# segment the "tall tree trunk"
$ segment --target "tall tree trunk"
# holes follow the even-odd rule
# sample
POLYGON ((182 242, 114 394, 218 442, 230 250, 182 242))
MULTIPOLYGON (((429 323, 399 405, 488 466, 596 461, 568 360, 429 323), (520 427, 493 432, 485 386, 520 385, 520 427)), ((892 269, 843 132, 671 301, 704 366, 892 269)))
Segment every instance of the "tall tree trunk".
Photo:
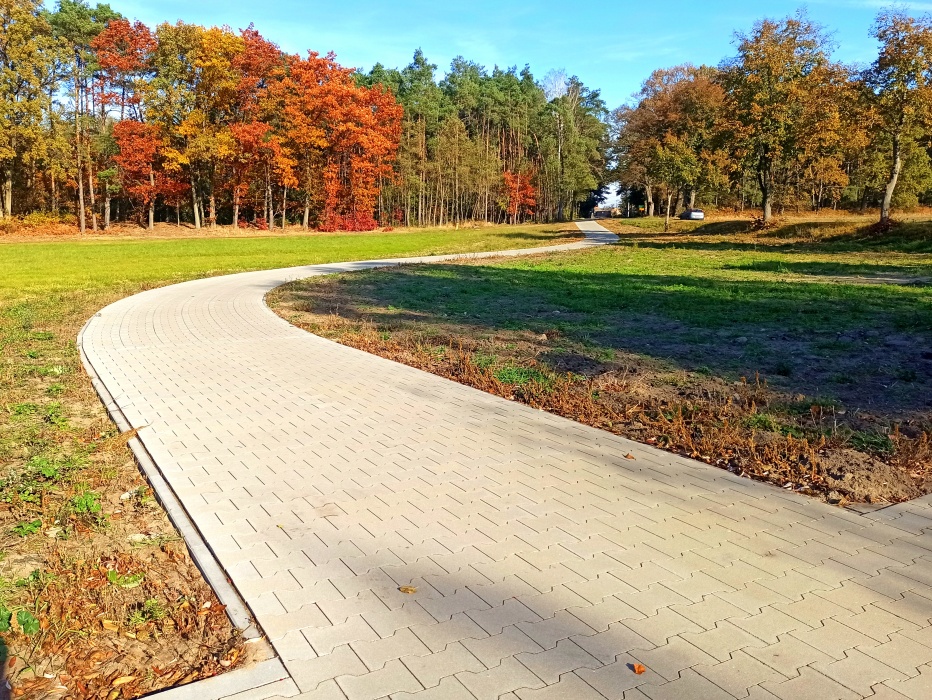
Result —
POLYGON ((2 218, 12 218, 12 196, 13 198, 12 187, 13 175, 12 162, 8 160, 4 173, 4 182, 2 218))
MULTIPOLYGON (((94 165, 90 139, 87 140, 87 155, 88 189, 90 201, 92 228, 93 232, 97 234, 98 228, 98 217, 96 207, 96 190, 94 184, 94 165)), ((84 96, 84 100, 83 113, 91 115, 95 113, 92 97, 94 91, 85 89, 84 96)))
POLYGON ((52 204, 52 209, 53 213, 57 216, 59 212, 59 208, 56 179, 53 171, 50 175, 50 184, 52 204))
POLYGON ((237 230, 239 226, 238 222, 239 220, 239 199, 238 195, 234 191, 234 195, 233 214, 232 227, 237 230))
POLYGON ((76 163, 79 203, 79 228, 82 235, 86 232, 86 219, 84 195, 83 172, 81 157, 81 137, 80 118, 81 114, 80 81, 78 74, 78 58, 76 57, 74 76, 75 88, 75 143, 76 163))
POLYGON ((271 181, 267 179, 267 191, 266 196, 268 204, 268 214, 267 221, 269 230, 273 231, 275 227, 275 221, 274 202, 271 181))
POLYGON ((305 198, 305 202, 303 218, 303 230, 307 231, 309 227, 310 207, 309 202, 309 198, 306 194, 305 198))
POLYGON ((655 213, 655 205, 653 197, 653 187, 649 184, 645 186, 646 199, 646 203, 645 212, 647 217, 653 217, 655 213))
POLYGON ((191 179, 192 206, 195 229, 199 230, 201 227, 201 222, 198 209, 198 200, 195 179, 192 172, 191 179))
POLYGON ((215 193, 212 187, 209 199, 209 206, 210 216, 209 218, 211 230, 216 228, 216 204, 215 193))
POLYGON ((891 166, 890 176, 886 185, 881 210, 880 220, 882 223, 890 220, 893 195, 902 169, 901 136, 898 132, 893 135, 893 158, 891 166))
POLYGON ((155 196, 154 195, 155 180, 153 171, 150 167, 150 173, 149 177, 150 185, 153 193, 149 202, 148 217, 148 222, 147 229, 151 232, 154 228, 155 196))
POLYGON ((769 224, 772 220, 772 195, 771 180, 769 168, 762 167, 758 169, 757 176, 758 182, 762 195, 763 224, 769 224))
POLYGON ((111 223, 111 195, 108 187, 105 191, 103 216, 104 220, 103 224, 104 230, 109 230, 111 223))
POLYGON ((669 232, 670 219, 671 213, 671 209, 673 202, 673 193, 669 192, 667 196, 666 210, 665 215, 664 232, 669 232))
POLYGON ((282 205, 282 231, 284 232, 286 228, 287 204, 287 185, 283 186, 282 205))
POLYGON ((98 222, 96 206, 96 194, 94 185, 93 162, 89 153, 88 162, 88 184, 90 199, 91 211, 92 229, 95 234, 98 230, 98 222))

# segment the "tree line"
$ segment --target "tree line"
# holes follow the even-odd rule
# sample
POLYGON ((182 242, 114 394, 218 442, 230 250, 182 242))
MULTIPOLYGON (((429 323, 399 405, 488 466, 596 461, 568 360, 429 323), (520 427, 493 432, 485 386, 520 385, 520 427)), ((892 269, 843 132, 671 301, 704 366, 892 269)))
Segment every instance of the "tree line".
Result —
POLYGON ((340 66, 332 54, 290 55, 254 30, 165 23, 153 28, 126 19, 108 5, 62 0, 50 11, 37 0, 0 0, 0 218, 73 219, 82 230, 108 228, 113 221, 136 220, 151 228, 157 220, 205 226, 234 225, 270 229, 299 224, 306 228, 363 230, 381 226, 565 220, 587 212, 607 193, 607 182, 618 182, 623 200, 651 215, 702 205, 761 208, 763 224, 785 209, 880 207, 881 221, 889 225, 892 209, 927 202, 932 191, 932 20, 895 8, 880 11, 871 33, 880 43, 877 58, 866 68, 834 62, 830 37, 803 13, 780 20, 762 20, 736 39, 737 53, 714 67, 685 65, 654 71, 630 103, 609 113, 598 91, 557 70, 537 80, 528 68, 488 69, 459 56, 442 76, 419 50, 410 64, 397 70, 377 64, 368 73, 340 66))
POLYGON ((929 148, 932 131, 932 19, 912 17, 900 7, 880 10, 870 34, 880 43, 877 58, 867 67, 847 66, 832 60, 832 44, 826 32, 801 12, 782 20, 760 20, 748 33, 736 35, 737 54, 715 67, 686 65, 654 71, 631 103, 612 112, 611 169, 627 202, 643 207, 647 214, 670 213, 701 203, 739 207, 760 206, 764 225, 785 209, 863 208, 879 206, 882 226, 889 226, 893 207, 914 207, 932 194, 932 165, 929 148))
POLYGON ((594 204, 594 194, 603 184, 607 145, 607 110, 599 93, 559 70, 549 72, 537 82, 528 67, 486 70, 483 66, 457 57, 446 74, 439 82, 436 77, 437 66, 429 63, 421 51, 416 51, 412 63, 398 71, 378 64, 358 78, 363 85, 387 85, 404 109, 395 179, 385 181, 380 205, 392 219, 410 225, 439 225, 469 221, 555 221, 575 217, 583 203, 594 204))
POLYGON ((236 33, 228 28, 163 23, 153 30, 139 22, 130 22, 104 4, 92 7, 81 0, 62 0, 54 11, 45 10, 36 0, 0 0, 0 165, 4 217, 33 212, 73 212, 81 230, 107 228, 115 218, 137 218, 151 228, 157 218, 179 222, 183 216, 198 228, 222 223, 273 228, 294 220, 328 229, 372 228, 380 178, 390 175, 398 145, 402 108, 383 86, 359 86, 352 71, 337 64, 332 55, 287 55, 251 27, 236 33))
POLYGON ((442 81, 419 50, 410 65, 398 71, 378 65, 366 74, 338 65, 333 54, 288 55, 251 27, 241 31, 176 22, 151 28, 128 20, 106 4, 90 5, 84 0, 60 0, 52 11, 36 0, 0 0, 0 217, 73 218, 82 231, 106 229, 116 220, 137 220, 151 229, 157 220, 205 226, 234 225, 273 229, 294 223, 326 230, 361 230, 383 225, 456 224, 463 221, 546 221, 569 218, 600 184, 607 141, 606 110, 597 92, 560 73, 551 74, 549 91, 526 69, 491 70, 457 57, 442 81))

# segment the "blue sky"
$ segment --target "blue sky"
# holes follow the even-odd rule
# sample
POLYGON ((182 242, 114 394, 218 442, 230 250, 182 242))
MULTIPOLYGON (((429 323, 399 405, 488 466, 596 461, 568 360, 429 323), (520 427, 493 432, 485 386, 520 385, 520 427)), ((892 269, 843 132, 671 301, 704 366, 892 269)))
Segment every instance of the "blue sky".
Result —
MULTIPOLYGON (((335 51, 341 64, 369 69, 376 60, 394 68, 407 64, 418 46, 442 71, 457 54, 491 67, 529 64, 538 79, 552 68, 561 68, 580 77, 587 85, 600 88, 609 108, 625 103, 652 69, 685 62, 715 64, 733 52, 733 31, 746 30, 760 17, 784 17, 803 5, 799 2, 731 0, 668 0, 664 2, 590 0, 585 2, 490 0, 328 0, 248 0, 109 0, 115 10, 151 25, 167 20, 243 27, 252 22, 262 34, 289 52, 335 51)), ((805 4, 811 17, 833 31, 837 45, 836 58, 846 62, 870 62, 876 45, 867 33, 878 9, 890 3, 880 0, 812 0, 805 4)), ((919 14, 932 11, 931 1, 899 3, 919 14)))

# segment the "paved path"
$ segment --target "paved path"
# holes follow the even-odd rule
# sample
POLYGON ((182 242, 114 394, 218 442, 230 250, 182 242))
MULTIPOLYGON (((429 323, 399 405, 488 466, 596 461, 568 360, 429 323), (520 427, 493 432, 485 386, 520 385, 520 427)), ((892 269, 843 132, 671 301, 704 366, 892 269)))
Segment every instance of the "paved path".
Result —
MULTIPOLYGON (((262 303, 265 292, 289 280, 383 263, 338 264, 230 275, 149 291, 112 304, 92 319, 81 337, 87 358, 132 425, 280 655, 291 676, 243 696, 365 699, 390 698, 525 700, 783 698, 932 698, 932 502, 928 499, 861 515, 747 480, 307 334, 278 319, 262 303)), ((599 244, 607 237, 596 224, 580 224, 599 244)))

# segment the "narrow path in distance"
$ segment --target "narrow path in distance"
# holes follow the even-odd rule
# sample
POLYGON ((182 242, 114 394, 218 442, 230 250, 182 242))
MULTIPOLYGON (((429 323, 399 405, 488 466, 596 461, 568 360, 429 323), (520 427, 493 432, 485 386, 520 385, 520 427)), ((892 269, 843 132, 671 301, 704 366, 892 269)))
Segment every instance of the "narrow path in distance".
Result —
MULTIPOLYGON (((183 283, 134 295, 102 310, 88 323, 79 340, 88 366, 138 438, 283 661, 289 676, 251 692, 249 697, 473 699, 703 698, 929 698, 932 690, 932 498, 864 514, 841 510, 319 338, 287 324, 266 308, 263 295, 280 284, 309 276, 458 256, 416 259, 343 263, 237 274, 183 283)), ((587 238, 580 243, 485 255, 520 255, 601 245, 617 239, 593 221, 579 223, 587 238)))

